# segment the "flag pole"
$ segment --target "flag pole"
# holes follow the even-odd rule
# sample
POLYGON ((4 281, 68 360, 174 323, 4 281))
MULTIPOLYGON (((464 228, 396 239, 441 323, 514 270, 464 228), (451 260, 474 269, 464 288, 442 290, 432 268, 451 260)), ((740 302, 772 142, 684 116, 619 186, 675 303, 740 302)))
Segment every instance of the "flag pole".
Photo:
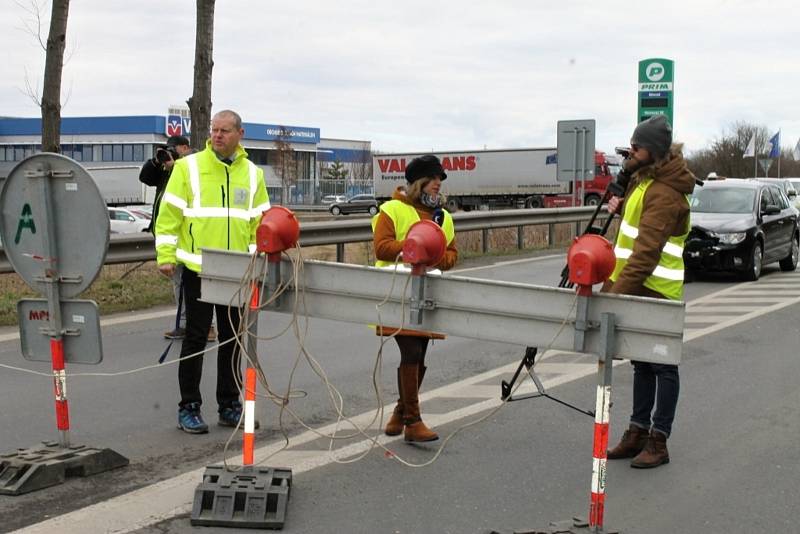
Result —
POLYGON ((778 177, 780 180, 781 176, 781 169, 780 171, 781 163, 781 157, 780 136, 780 130, 779 128, 778 137, 778 141, 779 139, 778 146, 778 177))
POLYGON ((757 154, 758 153, 754 154, 754 178, 757 178, 757 169, 758 161, 757 154))
POLYGON ((755 141, 754 143, 754 178, 757 178, 757 172, 758 160, 757 151, 755 147, 755 141))

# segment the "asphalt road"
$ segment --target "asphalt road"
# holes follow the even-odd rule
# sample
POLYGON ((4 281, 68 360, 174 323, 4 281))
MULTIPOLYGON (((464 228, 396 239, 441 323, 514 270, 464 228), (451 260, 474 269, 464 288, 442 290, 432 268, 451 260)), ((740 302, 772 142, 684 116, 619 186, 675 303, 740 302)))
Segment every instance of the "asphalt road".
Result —
MULTIPOLYGON (((761 282, 743 285, 725 276, 686 285, 687 318, 681 398, 673 436, 669 442, 672 463, 653 471, 631 470, 625 462, 611 462, 607 479, 606 524, 630 532, 795 532, 791 513, 799 501, 797 449, 800 433, 797 347, 800 275, 767 268, 761 282)), ((298 443, 283 458, 297 463, 284 532, 468 533, 543 528, 551 521, 587 514, 591 468, 592 418, 543 399, 516 402, 454 436, 439 457, 428 467, 412 468, 375 449, 355 463, 334 463, 326 453, 330 440, 316 438, 288 416, 279 424, 277 406, 261 398, 256 409, 262 424, 256 439, 263 452, 281 441, 281 425, 298 443)), ((131 466, 22 496, 0 496, 0 532, 30 526, 29 532, 233 532, 239 529, 190 527, 185 507, 205 465, 220 462, 229 432, 213 424, 208 435, 190 436, 175 429, 177 390, 175 366, 163 365, 137 373, 111 377, 75 376, 68 378, 73 442, 113 449, 131 459, 131 466)), ((522 354, 522 347, 452 338, 430 349, 422 414, 444 437, 497 406, 500 379, 508 378, 522 354)), ((346 412, 353 416, 375 410, 376 400, 371 380, 378 342, 369 328, 311 319, 306 344, 342 394, 346 412)), ((0 453, 55 438, 50 378, 0 368, 0 453)), ((105 361, 99 366, 70 366, 69 373, 114 373, 154 364, 165 345, 160 336, 170 322, 165 309, 159 318, 115 317, 103 330, 105 361)), ((551 354, 537 367, 550 393, 586 409, 594 409, 595 361, 589 356, 551 354)), ((555 286, 564 256, 547 256, 525 261, 511 260, 488 268, 465 264, 463 275, 555 286)), ((290 404, 304 423, 319 429, 337 419, 319 378, 301 364, 292 383, 297 395, 290 404)), ((261 359, 274 391, 284 391, 297 351, 297 339, 287 335, 259 344, 261 359)), ((632 373, 629 363, 615 365, 611 433, 615 440, 627 424, 632 373)), ((0 363, 48 372, 48 364, 22 361, 12 330, 0 335, 0 363)), ((383 440, 393 454, 416 464, 432 459, 441 443, 413 447, 398 440, 383 440)), ((398 350, 391 344, 385 352, 381 380, 390 404, 398 350)), ((203 383, 206 419, 213 423, 213 366, 208 364, 203 383)), ((259 333, 279 333, 289 318, 262 314, 259 333)), ((333 455, 343 461, 365 447, 363 438, 334 443, 351 450, 333 455)), ((227 452, 235 458, 239 445, 237 435, 227 452)))

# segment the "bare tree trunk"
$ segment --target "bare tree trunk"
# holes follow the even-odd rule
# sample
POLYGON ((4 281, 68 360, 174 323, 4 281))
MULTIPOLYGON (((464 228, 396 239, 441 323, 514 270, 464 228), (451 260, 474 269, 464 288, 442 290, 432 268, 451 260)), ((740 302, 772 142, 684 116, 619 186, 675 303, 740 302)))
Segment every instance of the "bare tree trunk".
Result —
POLYGON ((194 80, 192 97, 187 100, 191 116, 191 147, 196 150, 203 150, 208 139, 211 116, 211 100, 213 57, 213 33, 215 0, 197 0, 196 42, 195 51, 194 80))
POLYGON ((61 86, 64 54, 66 41, 66 34, 69 4, 69 0, 53 0, 49 32, 46 47, 46 58, 43 90, 41 102, 42 126, 42 151, 49 152, 60 152, 61 96, 61 86))

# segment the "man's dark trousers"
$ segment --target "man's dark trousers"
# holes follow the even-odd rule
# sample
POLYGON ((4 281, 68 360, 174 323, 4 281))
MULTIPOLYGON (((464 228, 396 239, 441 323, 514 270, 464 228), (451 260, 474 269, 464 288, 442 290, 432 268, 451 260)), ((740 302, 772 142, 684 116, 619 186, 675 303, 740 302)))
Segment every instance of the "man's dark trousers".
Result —
MULTIPOLYGON (((240 309, 198 301, 201 294, 201 283, 199 274, 187 268, 183 268, 183 286, 186 315, 186 331, 181 350, 181 358, 205 350, 214 308, 216 309, 220 345, 217 349, 217 380, 216 399, 220 408, 226 407, 239 399, 239 390, 241 383, 240 357, 237 343, 233 341, 226 343, 239 329, 240 309), (229 321, 229 309, 231 317, 229 321)), ((181 396, 180 407, 184 407, 187 403, 202 402, 200 390, 203 362, 203 355, 179 361, 179 383, 181 396)))

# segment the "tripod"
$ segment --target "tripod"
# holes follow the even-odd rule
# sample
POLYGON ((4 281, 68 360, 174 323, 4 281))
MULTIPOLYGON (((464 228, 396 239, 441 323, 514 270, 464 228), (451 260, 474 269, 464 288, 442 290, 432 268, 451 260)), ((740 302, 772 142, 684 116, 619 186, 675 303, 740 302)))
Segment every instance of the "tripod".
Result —
MULTIPOLYGON (((538 347, 526 347, 524 355, 517 368, 510 382, 501 381, 501 399, 507 402, 544 397, 584 414, 595 417, 594 411, 584 410, 548 394, 540 380, 532 370, 538 351, 538 347), (533 393, 512 398, 513 387, 524 367, 531 377, 537 389, 537 393, 533 393)), ((602 207, 612 195, 622 197, 625 192, 624 182, 627 182, 627 177, 619 177, 609 185, 587 224, 586 228, 581 235, 590 234, 605 235, 613 219, 613 213, 609 215, 602 227, 598 228, 594 224, 597 219, 602 207)), ((575 286, 569 279, 569 266, 565 265, 561 273, 561 279, 558 285, 559 288, 571 288, 575 286)))

